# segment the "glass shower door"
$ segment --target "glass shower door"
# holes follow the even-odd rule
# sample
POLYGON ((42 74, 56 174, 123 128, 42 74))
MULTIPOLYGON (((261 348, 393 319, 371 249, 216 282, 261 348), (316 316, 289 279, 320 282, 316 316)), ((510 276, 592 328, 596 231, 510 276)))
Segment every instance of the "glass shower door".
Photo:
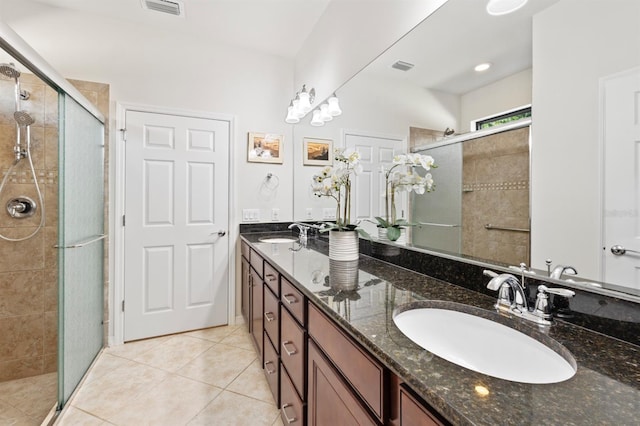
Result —
POLYGON ((59 234, 58 242, 59 281, 59 347, 58 364, 59 372, 58 407, 62 408, 103 346, 103 302, 104 276, 103 272, 104 250, 104 125, 67 94, 61 92, 59 99, 59 234))

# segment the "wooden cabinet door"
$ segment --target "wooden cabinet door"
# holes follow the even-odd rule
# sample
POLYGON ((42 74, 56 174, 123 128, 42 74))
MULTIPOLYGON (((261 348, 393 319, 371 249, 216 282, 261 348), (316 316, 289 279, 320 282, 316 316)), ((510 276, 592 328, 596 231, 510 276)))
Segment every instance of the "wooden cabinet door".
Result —
POLYGON ((263 283, 261 279, 253 268, 251 268, 251 333, 258 352, 259 357, 261 364, 263 361, 262 357, 263 351, 263 283))
POLYGON ((245 324, 247 331, 250 332, 250 268, 248 260, 242 256, 241 263, 241 311, 245 324))
POLYGON ((368 414, 352 391, 343 381, 338 374, 321 353, 315 344, 310 340, 308 346, 308 401, 307 405, 308 415, 308 425, 373 425, 377 424, 368 414))
POLYGON ((280 412, 282 421, 284 425, 288 425, 292 424, 297 425, 304 425, 304 413, 305 405, 300 398, 286 371, 281 367, 280 382, 281 389, 280 392, 280 412))
POLYGON ((263 367, 265 376, 270 389, 273 395, 276 405, 280 406, 279 395, 280 363, 278 355, 268 337, 265 336, 264 341, 264 360, 263 367))

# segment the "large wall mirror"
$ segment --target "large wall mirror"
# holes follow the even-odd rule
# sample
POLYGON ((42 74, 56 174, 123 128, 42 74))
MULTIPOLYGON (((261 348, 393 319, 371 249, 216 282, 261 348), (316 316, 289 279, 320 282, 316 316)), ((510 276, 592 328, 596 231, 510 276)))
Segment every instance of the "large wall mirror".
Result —
MULTIPOLYGON (((636 237, 640 196, 633 180, 623 189, 609 183, 623 178, 611 173, 621 159, 634 157, 633 148, 612 147, 608 139, 619 138, 640 141, 639 116, 640 68, 640 5, 635 0, 530 0, 522 9, 505 16, 489 16, 485 10, 486 2, 474 0, 451 0, 336 91, 344 113, 320 128, 301 123, 295 126, 294 220, 323 220, 332 203, 312 196, 309 183, 317 168, 302 165, 303 137, 331 139, 335 145, 372 146, 395 142, 398 151, 418 150, 432 155, 441 166, 433 172, 437 191, 408 199, 406 215, 413 221, 425 223, 412 229, 409 245, 504 266, 524 262, 546 275, 546 262, 573 266, 578 272, 577 281, 598 281, 596 285, 577 286, 598 292, 604 289, 619 292, 620 297, 640 296, 640 286, 635 277, 640 260, 631 250, 640 251, 640 240, 636 237), (475 121, 531 106, 532 118, 473 133, 475 121), (611 120, 610 116, 628 116, 633 122, 635 113, 636 127, 611 120), (399 60, 414 65, 404 72, 391 66, 399 60), (614 255, 610 248, 619 244, 627 249, 626 255, 614 255), (475 72, 474 66, 488 61, 492 65, 487 71, 475 72), (606 204, 613 198, 623 199, 620 205, 606 204), (607 130, 623 128, 626 133, 622 134, 607 130), (455 133, 445 136, 445 129, 455 129, 455 133), (614 160, 614 166, 605 163, 605 157, 614 160), (618 96, 614 91, 626 84, 618 96)), ((377 215, 380 204, 374 194, 369 201, 357 200, 377 215)))

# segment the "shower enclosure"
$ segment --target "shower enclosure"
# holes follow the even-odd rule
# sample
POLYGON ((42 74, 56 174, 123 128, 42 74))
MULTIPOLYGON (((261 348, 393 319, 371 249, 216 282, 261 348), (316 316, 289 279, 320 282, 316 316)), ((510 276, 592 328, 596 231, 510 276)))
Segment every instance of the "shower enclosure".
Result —
POLYGON ((74 86, 60 76, 5 24, 0 22, 0 113, 0 407, 10 406, 13 418, 1 419, 15 422, 42 421, 53 408, 62 409, 103 345, 105 332, 103 323, 105 278, 104 179, 105 139, 104 116, 74 86), (34 388, 41 394, 36 401, 34 388))

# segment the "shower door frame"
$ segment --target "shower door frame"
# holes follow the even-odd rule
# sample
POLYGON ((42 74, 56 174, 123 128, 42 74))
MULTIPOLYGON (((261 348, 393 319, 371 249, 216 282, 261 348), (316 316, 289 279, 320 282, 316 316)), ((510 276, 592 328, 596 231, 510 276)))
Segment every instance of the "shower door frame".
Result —
POLYGON ((110 194, 114 194, 109 216, 109 228, 111 232, 111 243, 109 247, 109 258, 114 260, 109 264, 109 276, 113 278, 109 291, 109 320, 111 325, 108 340, 109 346, 124 344, 124 312, 123 305, 125 290, 124 245, 125 227, 123 223, 123 218, 125 214, 125 188, 126 180, 125 171, 126 167, 125 148, 126 139, 125 120, 127 111, 135 111, 225 121, 229 122, 229 150, 228 225, 227 229, 228 259, 228 324, 233 324, 240 320, 236 316, 236 243, 239 233, 239 221, 233 213, 236 202, 235 188, 234 141, 237 133, 236 124, 236 119, 234 115, 148 105, 124 102, 116 102, 116 130, 114 149, 110 149, 110 194))

